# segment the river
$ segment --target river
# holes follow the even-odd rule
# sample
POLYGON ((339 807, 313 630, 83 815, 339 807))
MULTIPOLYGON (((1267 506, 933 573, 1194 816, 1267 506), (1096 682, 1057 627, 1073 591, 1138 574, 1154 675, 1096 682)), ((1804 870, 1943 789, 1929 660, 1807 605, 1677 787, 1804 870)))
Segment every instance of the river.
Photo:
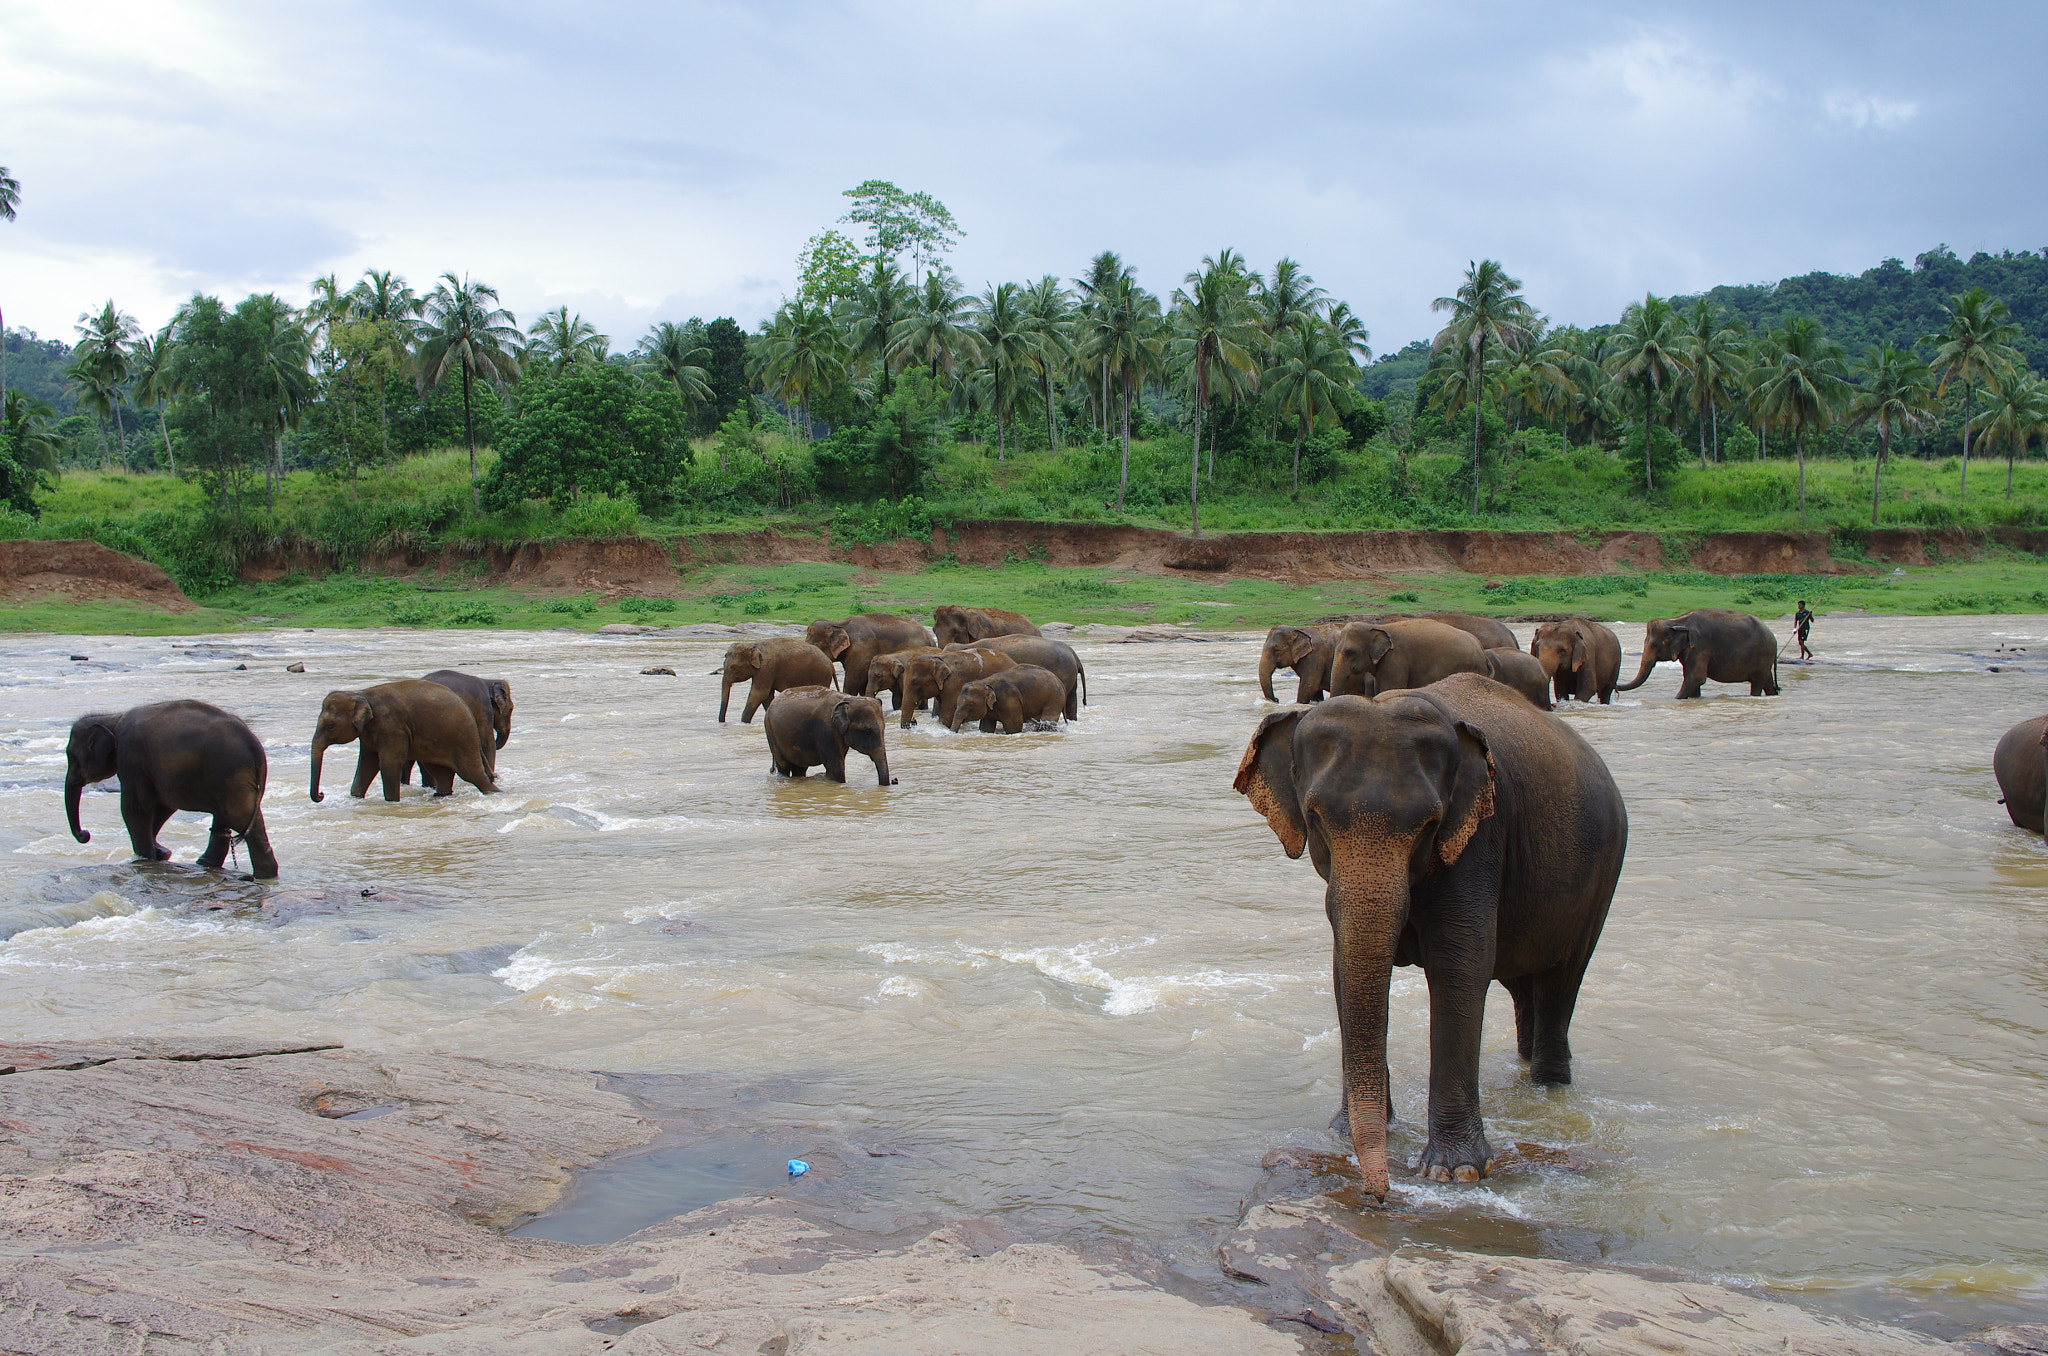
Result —
MULTIPOLYGON (((1257 643, 1078 644, 1093 700, 1072 728, 1014 736, 890 730, 893 788, 856 756, 846 785, 773 779, 759 724, 715 723, 721 641, 399 630, 224 637, 0 640, 0 934, 0 1030, 9 1039, 258 1032, 614 1070, 709 1074, 740 1081, 804 1143, 886 1146, 890 1154, 846 1169, 884 1211, 1007 1216, 1041 1233, 1135 1239, 1195 1268, 1203 1221, 1228 1220, 1269 1148, 1329 1146, 1338 1054, 1320 885, 1229 786, 1258 717, 1257 643), (87 846, 65 832, 61 793, 66 727, 78 713, 192 696, 243 713, 270 749, 268 820, 287 888, 326 887, 350 906, 279 925, 247 908, 186 911, 128 870, 116 796, 86 795, 87 846), (496 796, 350 800, 353 746, 329 754, 325 804, 305 796, 310 734, 322 694, 447 666, 510 679, 518 706, 496 796)), ((2006 821, 1988 765, 2000 732, 2048 707, 2048 619, 1826 617, 1815 633, 1823 663, 1784 669, 1785 696, 1677 702, 1671 666, 1613 705, 1564 713, 1610 764, 1632 813, 1629 861, 1573 1026, 1576 1083, 1540 1091, 1522 1081, 1505 993, 1492 994, 1481 1080, 1490 1136, 1565 1149, 1576 1164, 1449 1188, 1396 1179, 1396 1204, 1483 1232, 1511 1219, 1593 1240, 1602 1256, 1743 1282, 1864 1293, 1966 1315, 2048 1302, 2048 847, 2006 821)), ((1426 1015, 1420 974, 1399 970, 1391 1045, 1399 1154, 1413 1157, 1425 1102, 1426 1015)), ((205 820, 180 814, 163 835, 182 863, 204 847, 205 820)), ((1640 630, 1621 626, 1632 674, 1640 630)), ((199 886, 231 904, 251 889, 199 886)))

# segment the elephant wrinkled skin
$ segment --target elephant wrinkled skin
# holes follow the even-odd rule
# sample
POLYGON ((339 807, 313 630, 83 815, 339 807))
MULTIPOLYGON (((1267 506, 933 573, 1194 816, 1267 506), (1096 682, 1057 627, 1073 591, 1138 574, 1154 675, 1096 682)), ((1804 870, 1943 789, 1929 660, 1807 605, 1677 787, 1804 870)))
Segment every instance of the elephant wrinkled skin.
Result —
POLYGON ((721 671, 721 694, 718 722, 725 723, 729 707, 730 692, 735 682, 753 680, 742 714, 742 723, 750 723, 758 710, 770 706, 778 692, 792 687, 816 685, 833 686, 838 678, 832 662, 821 649, 807 641, 786 637, 736 643, 727 649, 721 671))
POLYGON ((1430 1014, 1429 1138, 1415 1171, 1430 1180, 1477 1181, 1493 1165, 1481 1115, 1478 1075, 1484 1004, 1490 982, 1499 980, 1514 1000, 1518 1051, 1539 1085, 1570 1082, 1569 1026, 1582 979, 1605 920, 1626 849, 1627 815, 1619 792, 1599 755, 1571 727, 1480 675, 1457 675, 1430 686, 1371 698, 1345 697, 1266 716, 1245 751, 1234 785, 1266 819, 1290 858, 1307 852, 1326 885, 1326 909, 1333 932, 1335 989, 1341 1034, 1344 1112, 1366 1188, 1383 1200, 1389 1189, 1385 1126, 1391 1114, 1386 1046, 1389 982, 1394 965, 1421 965, 1428 980, 1430 1014))
POLYGON ((1334 650, 1329 687, 1332 695, 1373 696, 1396 689, 1421 688, 1455 673, 1484 673, 1486 666, 1479 642, 1467 631, 1429 619, 1411 619, 1378 625, 1352 622, 1342 628, 1334 650))
POLYGON ((1574 616, 1563 621, 1540 624, 1531 643, 1530 652, 1549 676, 1557 703, 1572 698, 1609 704, 1619 678, 1622 655, 1620 641, 1611 628, 1586 616, 1574 616))
POLYGON ((2044 833, 2044 801, 2048 801, 2048 748, 2044 748, 2044 737, 2048 737, 2048 714, 2024 721, 2012 727, 2001 737, 1994 751, 1993 769, 2003 803, 2013 824, 2037 834, 2044 833))
POLYGON ((122 815, 135 857, 148 861, 167 860, 172 854, 156 841, 164 823, 179 809, 213 814, 207 847, 196 862, 201 868, 220 869, 238 834, 248 843, 253 876, 274 879, 279 871, 260 808, 267 785, 267 757, 260 741, 242 719, 201 701, 176 700, 135 707, 124 713, 86 715, 73 724, 66 751, 65 806, 71 832, 80 844, 91 841, 79 818, 83 787, 118 775, 122 815))
POLYGON ((932 629, 940 647, 1004 635, 1038 636, 1042 634, 1038 626, 1020 613, 994 608, 972 608, 955 605, 941 605, 935 609, 932 629))
POLYGON ((1683 676, 1677 699, 1699 698, 1705 681, 1749 684, 1751 696, 1780 694, 1776 663, 1781 643, 1762 621, 1745 613, 1721 609, 1697 609, 1675 619, 1653 619, 1647 623, 1641 667, 1636 679, 1613 690, 1627 692, 1642 686, 1658 662, 1676 661, 1682 664, 1683 676))
POLYGON ((376 759, 361 758, 349 794, 359 799, 366 794, 372 776, 381 775, 385 801, 400 801, 401 775, 408 764, 417 763, 438 798, 451 794, 456 775, 489 795, 499 790, 485 765, 474 712, 457 694, 441 684, 424 680, 402 680, 357 691, 339 690, 328 693, 320 712, 312 745, 309 796, 315 803, 325 800, 320 785, 325 750, 331 746, 363 739, 376 759))
POLYGON ((924 626, 909 618, 890 614, 858 614, 842 621, 816 620, 809 624, 805 639, 843 667, 844 675, 841 688, 851 695, 865 692, 868 666, 875 657, 903 650, 934 646, 933 636, 924 626))
POLYGON ((771 753, 772 771, 795 778, 805 776, 809 767, 822 765, 829 780, 845 783, 845 759, 849 749, 869 756, 875 765, 879 786, 893 785, 885 745, 884 719, 880 701, 820 687, 787 689, 764 716, 764 730, 771 753))

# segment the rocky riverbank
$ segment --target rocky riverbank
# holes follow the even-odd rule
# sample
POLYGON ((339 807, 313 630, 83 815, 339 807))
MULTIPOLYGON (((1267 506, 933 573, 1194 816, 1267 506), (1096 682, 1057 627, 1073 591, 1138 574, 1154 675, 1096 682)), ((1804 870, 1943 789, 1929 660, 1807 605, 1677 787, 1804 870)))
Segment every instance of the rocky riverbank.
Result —
POLYGON ((301 1353, 766 1353, 1213 1353, 1224 1356, 1351 1350, 1410 1356, 1455 1352, 1890 1353, 2030 1352, 2047 1333, 2009 1330, 1960 1345, 1834 1320, 1721 1287, 1571 1263, 1473 1254, 1411 1243, 1381 1249, 1343 1201, 1342 1163, 1284 1150, 1220 1254, 1225 1273, 1259 1294, 1251 1308, 1176 1294, 1142 1266, 1011 1239, 984 1222, 883 1219, 806 1189, 732 1200, 595 1247, 525 1238, 504 1231, 555 1203, 580 1169, 658 1141, 734 1129, 743 1099, 700 1096, 657 1111, 641 1093, 663 1082, 432 1054, 381 1054, 299 1043, 127 1040, 0 1047, 0 1350, 37 1356, 301 1353))

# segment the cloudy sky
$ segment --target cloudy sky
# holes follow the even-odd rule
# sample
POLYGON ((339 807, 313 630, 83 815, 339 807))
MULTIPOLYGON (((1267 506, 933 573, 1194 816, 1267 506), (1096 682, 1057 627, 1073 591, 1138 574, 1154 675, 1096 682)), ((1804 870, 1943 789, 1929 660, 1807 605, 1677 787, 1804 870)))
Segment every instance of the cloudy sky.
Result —
POLYGON ((1149 287, 1168 291, 1201 256, 1231 245, 1262 267, 1289 253, 1365 317, 1381 352, 1433 330, 1428 305, 1474 256, 1499 257, 1556 320, 1603 322, 1632 297, 1825 269, 1850 272, 1944 242, 1961 252, 2048 246, 2041 81, 2048 30, 2038 5, 1531 3, 892 0, 623 3, 234 3, 211 0, 0 0, 0 160, 23 184, 18 222, 0 226, 0 301, 9 324, 69 338, 77 313, 110 297, 153 328, 191 293, 272 290, 301 301, 311 276, 394 267, 422 286, 449 269, 490 281, 522 319, 566 303, 627 347, 652 320, 729 314, 752 326, 791 288, 797 251, 846 209, 839 191, 871 177, 936 194, 968 232, 952 261, 965 283, 1081 272, 1095 251, 1119 249, 1149 287))

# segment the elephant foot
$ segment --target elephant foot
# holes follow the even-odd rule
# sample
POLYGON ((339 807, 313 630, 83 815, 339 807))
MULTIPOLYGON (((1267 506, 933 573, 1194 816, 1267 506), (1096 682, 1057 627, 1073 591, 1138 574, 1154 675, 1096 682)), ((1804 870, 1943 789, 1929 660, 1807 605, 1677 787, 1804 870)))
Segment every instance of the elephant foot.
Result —
POLYGON ((1414 1171, 1417 1178, 1444 1183, 1465 1183, 1476 1182, 1492 1173, 1494 1162, 1490 1147, 1482 1133, 1466 1139, 1452 1141, 1432 1135, 1422 1154, 1417 1160, 1414 1171))
POLYGON ((153 859, 159 861, 169 860, 173 854, 170 850, 158 843, 152 845, 152 851, 153 859))
POLYGON ((1561 1085, 1568 1086, 1572 1081, 1570 1062, 1568 1058, 1561 1060, 1538 1056, 1531 1059, 1529 1076, 1532 1083, 1545 1086, 1561 1085))

